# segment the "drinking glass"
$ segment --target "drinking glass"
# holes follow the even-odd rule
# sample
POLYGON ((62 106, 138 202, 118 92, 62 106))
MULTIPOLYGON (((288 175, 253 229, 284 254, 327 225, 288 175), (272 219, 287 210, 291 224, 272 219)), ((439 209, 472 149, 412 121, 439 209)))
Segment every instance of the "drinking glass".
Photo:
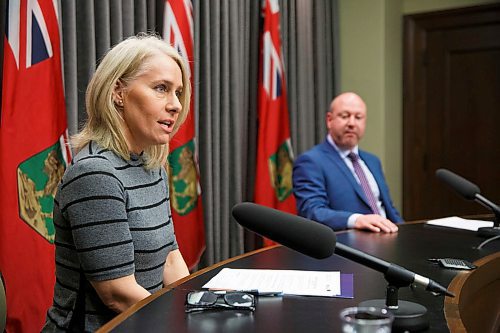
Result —
POLYGON ((393 315, 387 309, 371 307, 351 307, 342 310, 340 313, 340 317, 342 322, 342 332, 347 333, 390 333, 393 320, 393 315))

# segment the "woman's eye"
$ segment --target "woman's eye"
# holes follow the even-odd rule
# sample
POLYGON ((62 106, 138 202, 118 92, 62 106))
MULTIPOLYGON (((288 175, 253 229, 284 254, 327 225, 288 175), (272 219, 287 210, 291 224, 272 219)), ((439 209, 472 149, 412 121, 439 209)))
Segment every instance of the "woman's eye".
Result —
POLYGON ((156 90, 160 92, 165 92, 167 90, 166 86, 162 84, 163 85, 159 85, 155 87, 155 91, 156 90))
POLYGON ((177 98, 180 98, 182 95, 182 91, 176 91, 175 93, 177 98))

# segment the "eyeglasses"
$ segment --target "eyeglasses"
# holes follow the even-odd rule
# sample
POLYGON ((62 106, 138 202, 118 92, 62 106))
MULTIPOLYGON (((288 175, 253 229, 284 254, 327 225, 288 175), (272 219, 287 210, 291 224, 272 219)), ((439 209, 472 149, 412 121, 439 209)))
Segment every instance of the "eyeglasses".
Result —
POLYGON ((221 309, 225 308, 246 310, 253 311, 255 310, 255 298, 253 294, 242 292, 227 292, 224 294, 218 294, 212 291, 191 291, 186 295, 185 312, 190 312, 214 309, 221 309))

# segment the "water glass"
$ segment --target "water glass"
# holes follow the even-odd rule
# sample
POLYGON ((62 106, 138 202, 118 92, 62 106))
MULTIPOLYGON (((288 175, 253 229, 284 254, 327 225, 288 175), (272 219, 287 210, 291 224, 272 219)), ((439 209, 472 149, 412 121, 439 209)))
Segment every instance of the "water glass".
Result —
POLYGON ((392 324, 394 317, 386 308, 364 307, 351 307, 342 310, 340 313, 340 317, 342 322, 342 332, 347 333, 390 333, 392 324))

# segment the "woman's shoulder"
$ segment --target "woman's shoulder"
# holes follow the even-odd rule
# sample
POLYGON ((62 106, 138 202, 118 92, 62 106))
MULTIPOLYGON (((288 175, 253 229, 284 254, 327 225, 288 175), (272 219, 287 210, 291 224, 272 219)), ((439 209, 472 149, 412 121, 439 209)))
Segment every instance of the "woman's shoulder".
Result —
POLYGON ((94 172, 109 172, 114 173, 118 164, 122 161, 117 155, 110 151, 102 148, 93 142, 91 142, 83 147, 73 158, 66 172, 68 176, 76 176, 83 173, 94 172))
POLYGON ((63 203, 77 196, 84 195, 95 191, 119 193, 115 191, 123 191, 124 185, 124 176, 121 174, 120 167, 125 162, 115 154, 110 151, 101 149, 96 145, 91 143, 80 150, 74 157, 66 169, 60 185, 60 192, 65 192, 63 203))

